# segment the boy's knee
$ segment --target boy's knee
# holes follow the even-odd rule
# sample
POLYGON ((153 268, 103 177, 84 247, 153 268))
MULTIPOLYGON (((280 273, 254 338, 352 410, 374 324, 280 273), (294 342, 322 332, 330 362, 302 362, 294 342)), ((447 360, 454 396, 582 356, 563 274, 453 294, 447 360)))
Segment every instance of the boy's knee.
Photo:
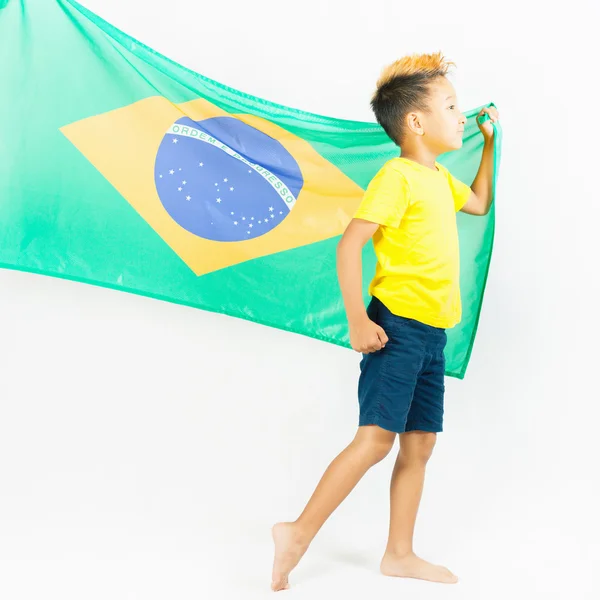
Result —
POLYGON ((415 462, 423 464, 427 463, 432 454, 437 438, 435 433, 419 431, 415 431, 401 435, 401 456, 404 461, 411 462, 415 462))
POLYGON ((380 462, 388 455, 394 446, 394 438, 388 439, 381 439, 371 438, 359 442, 365 453, 368 454, 373 464, 380 462))
POLYGON ((355 439, 355 443, 359 445, 370 458, 373 464, 382 461, 390 452, 393 448, 396 436, 395 433, 386 431, 379 428, 366 430, 360 427, 361 430, 355 439))
POLYGON ((394 444, 393 440, 389 441, 383 441, 373 442, 371 446, 370 450, 373 460, 373 464, 377 463, 381 461, 386 458, 392 449, 394 444))

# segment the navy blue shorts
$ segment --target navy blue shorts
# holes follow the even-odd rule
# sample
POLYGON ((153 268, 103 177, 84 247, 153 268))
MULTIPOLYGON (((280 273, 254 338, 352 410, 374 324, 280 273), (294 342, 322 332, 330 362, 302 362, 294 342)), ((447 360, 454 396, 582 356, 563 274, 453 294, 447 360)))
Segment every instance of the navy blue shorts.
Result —
POLYGON ((433 327, 416 320, 395 315, 378 299, 373 297, 367 310, 369 318, 382 327, 390 340, 381 350, 363 355, 360 365, 361 371, 358 389, 360 411, 359 426, 376 425, 384 429, 400 433, 416 430, 431 432, 443 431, 445 357, 444 353, 447 337, 445 329, 433 327))

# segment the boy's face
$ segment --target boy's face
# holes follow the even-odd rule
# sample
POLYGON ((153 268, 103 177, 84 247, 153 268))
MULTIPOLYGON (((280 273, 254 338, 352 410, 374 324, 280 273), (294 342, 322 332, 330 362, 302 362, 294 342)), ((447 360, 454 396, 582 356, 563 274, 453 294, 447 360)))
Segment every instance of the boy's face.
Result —
POLYGON ((434 150, 441 153, 462 148, 464 127, 467 120, 459 109, 455 90, 451 82, 445 77, 441 77, 430 85, 429 113, 423 115, 423 127, 428 145, 434 150))

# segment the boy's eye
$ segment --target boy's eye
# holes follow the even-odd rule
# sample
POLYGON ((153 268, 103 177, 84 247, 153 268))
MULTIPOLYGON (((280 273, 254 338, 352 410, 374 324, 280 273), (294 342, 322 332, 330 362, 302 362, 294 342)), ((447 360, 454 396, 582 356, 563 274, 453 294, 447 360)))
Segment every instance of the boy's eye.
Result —
POLYGON ((452 105, 448 108, 453 109, 455 108, 455 105, 452 105))

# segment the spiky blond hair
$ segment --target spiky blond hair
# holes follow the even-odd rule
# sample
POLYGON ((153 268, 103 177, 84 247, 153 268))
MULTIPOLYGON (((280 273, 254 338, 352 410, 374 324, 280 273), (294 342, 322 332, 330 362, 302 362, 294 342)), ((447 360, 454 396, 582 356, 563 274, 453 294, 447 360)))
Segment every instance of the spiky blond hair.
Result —
POLYGON ((441 77, 446 77, 450 68, 456 64, 446 60, 441 52, 429 54, 414 54, 406 56, 385 67, 378 80, 376 90, 372 96, 371 107, 378 122, 394 142, 400 147, 404 139, 405 131, 404 119, 408 113, 415 110, 428 111, 429 84, 441 77))

